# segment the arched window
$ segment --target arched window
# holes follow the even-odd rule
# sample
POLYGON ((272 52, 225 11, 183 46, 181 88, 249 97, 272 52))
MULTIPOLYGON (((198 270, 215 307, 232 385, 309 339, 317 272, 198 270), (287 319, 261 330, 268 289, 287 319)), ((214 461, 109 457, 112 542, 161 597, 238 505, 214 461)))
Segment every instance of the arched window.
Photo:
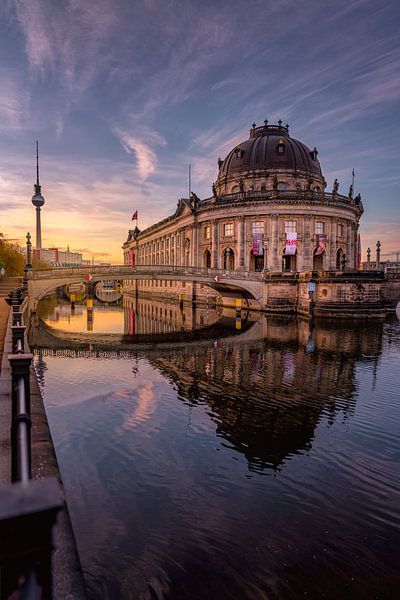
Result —
POLYGON ((276 148, 276 152, 279 154, 284 154, 285 150, 285 143, 283 139, 280 139, 276 148))
POLYGON ((210 269, 211 267, 211 254, 209 250, 206 250, 203 256, 203 264, 204 268, 210 269))
POLYGON ((230 248, 226 248, 223 253, 223 268, 227 270, 234 270, 234 251, 230 248))
POLYGON ((283 191, 287 189, 287 183, 285 182, 280 181, 277 185, 277 191, 283 191))

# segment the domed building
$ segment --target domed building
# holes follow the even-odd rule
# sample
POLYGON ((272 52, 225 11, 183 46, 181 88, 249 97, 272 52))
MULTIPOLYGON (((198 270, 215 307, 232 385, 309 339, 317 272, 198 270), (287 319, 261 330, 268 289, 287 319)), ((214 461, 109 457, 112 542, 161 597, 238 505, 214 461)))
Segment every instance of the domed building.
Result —
POLYGON ((131 230, 123 247, 125 264, 170 265, 242 271, 289 272, 320 271, 345 271, 358 269, 358 227, 363 208, 360 196, 353 197, 352 186, 347 195, 340 194, 338 181, 328 193, 316 150, 289 136, 289 127, 280 121, 274 125, 265 120, 262 126, 253 125, 248 139, 236 145, 224 160, 218 159, 218 176, 212 187, 212 196, 201 200, 193 192, 190 199, 180 199, 174 214, 141 232, 137 229, 131 230))

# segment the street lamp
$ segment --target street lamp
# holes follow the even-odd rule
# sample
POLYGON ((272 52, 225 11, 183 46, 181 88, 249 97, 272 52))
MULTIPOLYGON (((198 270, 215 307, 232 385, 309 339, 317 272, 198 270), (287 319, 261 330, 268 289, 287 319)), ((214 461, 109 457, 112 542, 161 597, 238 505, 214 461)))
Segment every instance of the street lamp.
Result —
POLYGON ((265 239, 264 242, 264 272, 265 272, 269 271, 268 266, 268 239, 265 239))

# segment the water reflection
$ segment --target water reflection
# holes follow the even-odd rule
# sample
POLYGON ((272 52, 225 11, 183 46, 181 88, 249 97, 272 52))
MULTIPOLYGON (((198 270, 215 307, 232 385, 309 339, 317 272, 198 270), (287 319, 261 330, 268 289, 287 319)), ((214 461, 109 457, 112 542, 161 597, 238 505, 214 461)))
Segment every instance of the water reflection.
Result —
MULTIPOLYGON (((218 314, 230 336, 215 337, 213 328, 202 327, 211 336, 193 342, 144 347, 131 345, 129 310, 135 310, 135 322, 161 333, 165 324, 179 327, 179 305, 170 317, 168 306, 156 301, 152 307, 148 304, 120 307, 125 329, 116 346, 84 345, 78 338, 63 339, 63 347, 42 344, 35 357, 83 563, 92 598, 329 598, 392 598, 399 581, 395 556, 399 539, 396 500, 400 488, 395 466, 400 444, 395 430, 399 412, 395 380, 399 365, 400 342, 398 324, 317 321, 312 328, 306 320, 260 316, 235 336, 235 312, 218 314)), ((185 322, 200 323, 189 307, 185 322)))
POLYGON ((102 303, 95 298, 87 298, 81 302, 70 302, 60 295, 54 295, 41 301, 38 306, 36 326, 31 332, 31 343, 36 346, 56 344, 65 339, 67 346, 72 333, 75 341, 85 341, 84 332, 90 336, 90 343, 97 341, 110 344, 171 341, 173 342, 227 335, 247 329, 260 318, 260 314, 244 310, 237 319, 235 311, 215 305, 182 303, 125 296, 118 302, 111 305, 102 303))

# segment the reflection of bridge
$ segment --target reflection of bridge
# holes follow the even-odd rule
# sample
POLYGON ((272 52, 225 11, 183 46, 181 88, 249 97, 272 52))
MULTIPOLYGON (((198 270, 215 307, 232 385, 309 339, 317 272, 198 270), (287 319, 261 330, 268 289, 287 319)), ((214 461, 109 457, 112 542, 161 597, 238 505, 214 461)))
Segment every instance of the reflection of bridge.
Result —
POLYGON ((262 288, 262 273, 239 271, 228 271, 220 269, 203 269, 192 267, 164 266, 142 265, 138 266, 122 265, 123 266, 65 268, 36 271, 28 271, 27 275, 28 283, 28 291, 31 309, 36 308, 37 302, 56 288, 73 283, 81 283, 89 273, 91 277, 91 284, 101 281, 113 279, 118 280, 159 280, 190 281, 210 286, 219 292, 222 297, 230 297, 253 298, 261 304, 262 288))

